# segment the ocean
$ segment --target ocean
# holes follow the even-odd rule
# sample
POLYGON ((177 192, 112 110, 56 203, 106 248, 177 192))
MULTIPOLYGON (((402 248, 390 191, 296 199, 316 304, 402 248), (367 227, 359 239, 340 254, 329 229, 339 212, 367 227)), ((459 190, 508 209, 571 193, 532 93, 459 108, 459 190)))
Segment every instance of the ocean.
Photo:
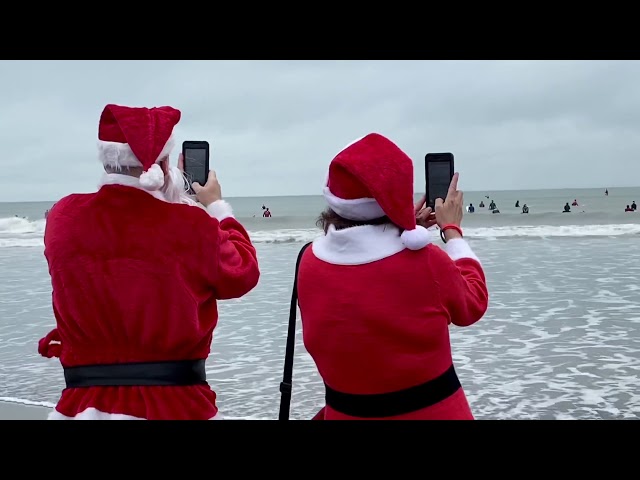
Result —
MULTIPOLYGON (((640 417, 640 212, 624 213, 625 205, 640 201, 640 188, 609 188, 609 197, 601 189, 477 192, 465 192, 465 202, 474 204, 477 211, 465 215, 463 226, 467 238, 485 266, 490 294, 490 307, 483 320, 469 328, 451 327, 454 362, 477 419, 620 419, 640 417), (492 198, 501 212, 495 215, 478 206, 482 200, 487 207, 492 198), (561 213, 565 203, 579 202, 570 213, 561 213), (522 214, 515 202, 530 206, 530 214, 522 214)), ((291 288, 296 257, 301 246, 321 233, 314 223, 325 205, 321 196, 290 197, 228 198, 236 214, 249 231, 258 251, 262 274, 258 287, 243 299, 221 302, 219 325, 215 332, 207 369, 212 387, 218 393, 220 413, 231 418, 277 419, 291 288), (271 209, 273 218, 261 218, 263 204, 271 209)), ((64 385, 60 364, 37 355, 37 341, 54 326, 50 282, 43 253, 44 213, 54 202, 0 203, 0 400, 54 406, 64 385)), ((294 420, 310 418, 323 404, 323 385, 303 345, 298 331, 291 416, 294 420)), ((434 230, 434 242, 441 242, 434 230)))

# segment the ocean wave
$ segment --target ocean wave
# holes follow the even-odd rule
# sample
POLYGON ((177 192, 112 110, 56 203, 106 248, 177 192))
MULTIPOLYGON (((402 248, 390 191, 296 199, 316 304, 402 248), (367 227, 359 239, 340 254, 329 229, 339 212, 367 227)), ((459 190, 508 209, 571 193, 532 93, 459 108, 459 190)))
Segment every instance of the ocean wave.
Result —
MULTIPOLYGON (((493 240, 501 238, 527 238, 580 237, 610 237, 640 235, 640 224, 603 224, 599 225, 523 225, 480 227, 465 227, 464 231, 467 238, 493 240)), ((27 219, 17 218, 0 218, 0 248, 17 247, 42 247, 45 220, 31 221, 27 219)), ((309 242, 320 235, 321 231, 316 228, 302 229, 282 228, 278 229, 264 230, 250 229, 249 233, 254 243, 283 244, 309 242)), ((439 237, 438 229, 432 229, 434 240, 439 237)))

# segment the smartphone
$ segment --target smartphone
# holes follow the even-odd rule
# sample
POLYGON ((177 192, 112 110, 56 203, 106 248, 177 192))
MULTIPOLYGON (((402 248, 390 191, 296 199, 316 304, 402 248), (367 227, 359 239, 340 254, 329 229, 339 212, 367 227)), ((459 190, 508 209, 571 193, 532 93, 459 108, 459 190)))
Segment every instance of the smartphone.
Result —
POLYGON ((426 196, 426 206, 435 209, 435 199, 440 198, 445 199, 452 179, 455 171, 454 166, 454 157, 452 153, 429 153, 425 156, 426 196))
MULTIPOLYGON (((205 185, 208 179, 209 171, 210 148, 208 141, 184 141, 182 145, 182 151, 184 162, 184 172, 190 185, 196 181, 201 185, 205 185)), ((193 192, 190 186, 190 193, 194 193, 193 192)))

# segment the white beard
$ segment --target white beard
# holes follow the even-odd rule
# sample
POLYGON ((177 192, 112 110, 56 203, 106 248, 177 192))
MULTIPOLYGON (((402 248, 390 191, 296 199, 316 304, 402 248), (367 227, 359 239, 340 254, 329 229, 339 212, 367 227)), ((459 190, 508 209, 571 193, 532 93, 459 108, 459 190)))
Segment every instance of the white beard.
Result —
POLYGON ((187 181, 183 173, 176 167, 169 167, 169 173, 165 177, 165 184, 161 190, 167 202, 172 203, 180 203, 194 206, 198 206, 198 204, 188 193, 189 188, 188 187, 187 181))

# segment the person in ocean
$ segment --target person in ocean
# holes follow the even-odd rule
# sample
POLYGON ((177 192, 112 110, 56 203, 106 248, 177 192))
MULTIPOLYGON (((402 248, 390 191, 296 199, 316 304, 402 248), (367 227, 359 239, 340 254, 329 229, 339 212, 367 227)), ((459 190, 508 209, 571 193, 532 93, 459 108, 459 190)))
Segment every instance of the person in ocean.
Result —
POLYGON ((574 199, 573 203, 572 201, 572 206, 579 206, 578 201, 577 203, 577 199, 574 199))
POLYGON ((491 210, 495 210, 497 207, 494 201, 492 199, 489 206, 490 211, 491 210))
POLYGON ((526 205, 528 204, 524 204, 522 208, 522 213, 524 214, 528 214, 529 212, 529 207, 526 205))
POLYGON ((206 381, 205 362, 210 352, 213 332, 218 322, 218 301, 242 297, 257 285, 260 275, 256 252, 244 227, 234 217, 231 205, 224 200, 215 172, 211 171, 205 185, 192 184, 199 204, 189 197, 180 157, 178 168, 169 166, 169 156, 174 145, 173 131, 182 113, 173 107, 137 108, 107 104, 102 113, 98 130, 98 153, 105 172, 96 193, 71 194, 58 201, 49 214, 44 235, 45 251, 53 289, 52 300, 56 326, 38 343, 38 352, 46 358, 58 357, 64 371, 65 387, 49 420, 107 420, 134 419, 165 420, 197 420, 220 419, 216 394, 206 381))
POLYGON ((563 213, 569 213, 571 210, 571 208, 568 202, 567 202, 564 207, 563 213))
POLYGON ((484 208, 485 206, 484 202, 482 200, 479 205, 480 208, 484 208))
POLYGON ((634 211, 637 210, 637 205, 635 201, 633 201, 631 205, 631 207, 634 211))
POLYGON ((475 208, 471 202, 468 207, 468 211, 469 213, 473 213, 475 212, 475 208))
POLYGON ((630 205, 626 205, 625 212, 634 212, 634 210, 630 205))
POLYGON ((517 200, 515 206, 515 208, 519 208, 520 205, 519 200, 517 200))
POLYGON ((263 216, 264 218, 268 218, 272 217, 272 215, 269 209, 270 208, 265 208, 264 213, 263 211, 263 216))
POLYGON ((480 320, 488 308, 488 291, 484 272, 480 261, 464 238, 461 226, 464 207, 463 193, 457 189, 459 174, 454 174, 446 199, 436 199, 435 214, 425 204, 425 196, 414 206, 414 163, 400 148, 384 136, 372 133, 345 148, 330 162, 328 179, 322 192, 329 208, 320 215, 319 224, 325 232, 304 251, 300 262, 297 287, 304 345, 314 361, 324 383, 326 404, 314 418, 326 420, 418 420, 441 419, 473 420, 474 416, 454 367, 449 326, 468 327, 480 320), (440 227, 445 248, 433 244, 431 234, 427 229, 436 224, 440 227))

